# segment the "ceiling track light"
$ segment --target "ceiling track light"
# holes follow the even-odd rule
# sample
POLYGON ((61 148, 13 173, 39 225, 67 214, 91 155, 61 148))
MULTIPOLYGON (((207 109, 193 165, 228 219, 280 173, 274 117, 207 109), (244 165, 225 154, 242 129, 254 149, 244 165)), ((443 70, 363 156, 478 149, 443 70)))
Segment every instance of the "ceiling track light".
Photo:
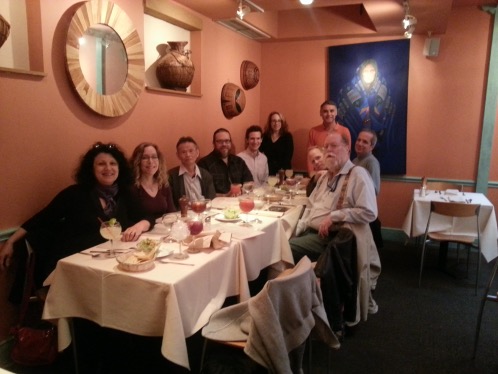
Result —
POLYGON ((237 17, 241 20, 243 20, 244 16, 245 16, 254 10, 254 11, 263 13, 264 9, 259 6, 251 1, 249 0, 240 0, 239 3, 236 13, 237 17))
POLYGON ((405 14, 404 17, 402 21, 402 25, 405 31, 404 34, 405 38, 411 39, 410 38, 412 37, 415 30, 415 26, 417 23, 417 18, 414 16, 410 14, 410 10, 408 1, 406 0, 405 0, 403 4, 405 14))

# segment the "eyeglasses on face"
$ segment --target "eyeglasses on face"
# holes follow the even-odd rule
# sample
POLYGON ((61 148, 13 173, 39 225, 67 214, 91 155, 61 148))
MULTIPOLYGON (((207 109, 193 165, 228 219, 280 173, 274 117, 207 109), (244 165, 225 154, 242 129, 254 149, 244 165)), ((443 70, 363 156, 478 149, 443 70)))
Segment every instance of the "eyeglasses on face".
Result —
POLYGON ((153 161, 158 160, 158 156, 156 155, 152 155, 150 156, 142 156, 141 159, 143 161, 151 160, 153 161))
POLYGON ((117 147, 115 144, 111 143, 105 144, 101 142, 98 142, 93 145, 94 150, 95 149, 105 149, 109 150, 117 148, 117 147))
POLYGON ((219 139, 214 141, 218 144, 230 144, 231 142, 231 140, 229 139, 219 139))

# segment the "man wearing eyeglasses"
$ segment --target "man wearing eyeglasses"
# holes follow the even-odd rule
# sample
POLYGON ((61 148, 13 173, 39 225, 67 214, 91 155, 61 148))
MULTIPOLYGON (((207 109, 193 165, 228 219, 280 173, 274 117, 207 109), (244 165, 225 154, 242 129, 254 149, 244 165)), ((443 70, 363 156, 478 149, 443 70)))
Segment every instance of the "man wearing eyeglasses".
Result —
POLYGON ((231 142, 231 136, 228 130, 223 128, 218 128, 213 135, 213 144, 214 148, 212 152, 199 160, 198 166, 207 170, 212 176, 215 189, 217 196, 231 196, 235 194, 231 190, 231 184, 242 184, 246 182, 252 182, 253 178, 251 173, 243 159, 230 153, 232 147, 231 142))
POLYGON ((377 217, 377 204, 374 186, 371 178, 366 169, 355 166, 350 160, 350 148, 349 139, 343 134, 334 131, 326 137, 324 147, 324 162, 327 172, 318 179, 317 185, 309 197, 310 207, 310 213, 308 219, 308 228, 301 236, 290 239, 290 244, 295 264, 306 254, 313 262, 318 259, 339 227, 345 227, 353 231, 356 239, 359 301, 355 321, 347 321, 353 324, 367 319, 368 313, 376 313, 378 309, 377 305, 371 296, 371 291, 375 289, 377 279, 380 273, 380 261, 369 225, 377 217))

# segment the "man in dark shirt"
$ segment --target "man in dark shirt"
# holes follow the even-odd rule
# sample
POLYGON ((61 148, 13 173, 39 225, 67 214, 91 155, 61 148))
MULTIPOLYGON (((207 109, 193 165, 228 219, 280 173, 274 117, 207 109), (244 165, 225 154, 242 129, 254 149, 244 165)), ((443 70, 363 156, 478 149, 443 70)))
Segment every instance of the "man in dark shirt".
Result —
POLYGON ((253 181, 253 177, 244 160, 237 156, 230 153, 231 147, 231 136, 228 130, 223 128, 218 128, 213 135, 213 144, 214 148, 211 153, 199 160, 198 166, 207 170, 212 176, 215 189, 217 196, 231 196, 231 184, 242 184, 245 182, 253 181))

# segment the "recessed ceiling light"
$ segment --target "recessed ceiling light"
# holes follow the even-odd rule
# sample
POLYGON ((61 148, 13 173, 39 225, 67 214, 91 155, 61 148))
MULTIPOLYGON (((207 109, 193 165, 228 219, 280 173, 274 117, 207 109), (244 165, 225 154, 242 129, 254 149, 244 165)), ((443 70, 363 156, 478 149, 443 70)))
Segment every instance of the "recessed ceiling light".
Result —
POLYGON ((314 0, 300 0, 300 3, 303 5, 308 5, 312 4, 314 0))

